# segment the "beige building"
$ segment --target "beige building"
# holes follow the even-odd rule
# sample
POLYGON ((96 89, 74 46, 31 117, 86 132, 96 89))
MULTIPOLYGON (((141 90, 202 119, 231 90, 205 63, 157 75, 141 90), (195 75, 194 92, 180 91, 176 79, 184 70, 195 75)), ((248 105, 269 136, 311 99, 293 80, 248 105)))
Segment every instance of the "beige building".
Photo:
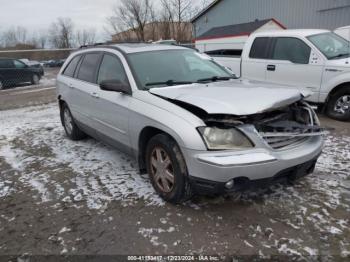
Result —
MULTIPOLYGON (((192 38, 192 24, 187 22, 178 23, 178 22, 173 23, 169 22, 152 22, 154 23, 149 23, 145 25, 144 34, 144 42, 163 40, 170 39, 174 39, 181 43, 186 43, 191 42, 192 38)), ((142 33, 136 29, 137 30, 130 30, 125 31, 112 35, 112 42, 135 42, 142 41, 142 33)))

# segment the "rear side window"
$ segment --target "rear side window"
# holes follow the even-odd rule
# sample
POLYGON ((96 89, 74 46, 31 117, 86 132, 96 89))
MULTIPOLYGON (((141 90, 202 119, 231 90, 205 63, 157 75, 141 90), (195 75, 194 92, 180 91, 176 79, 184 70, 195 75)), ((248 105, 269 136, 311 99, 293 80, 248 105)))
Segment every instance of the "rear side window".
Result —
POLYGON ((93 83, 95 83, 96 75, 96 70, 99 62, 100 56, 100 54, 98 53, 92 53, 90 54, 86 54, 81 64, 77 78, 81 80, 93 83))
POLYGON ((303 64, 308 64, 311 52, 311 48, 307 45, 301 40, 296 38, 284 37, 282 38, 277 38, 275 43, 273 52, 272 57, 272 59, 277 60, 283 60, 290 61, 294 63, 303 64))
POLYGON ((259 37, 255 39, 252 45, 249 56, 250 58, 261 59, 266 59, 268 58, 268 54, 269 38, 267 37, 259 37))
POLYGON ((79 56, 74 57, 70 62, 64 71, 63 74, 64 75, 71 77, 73 77, 78 63, 79 63, 81 56, 82 55, 77 55, 79 56))
POLYGON ((0 59, 0 68, 14 68, 14 64, 13 64, 12 60, 4 59, 0 59))
POLYGON ((99 84, 104 81, 117 80, 121 82, 126 83, 128 82, 126 74, 124 70, 124 68, 121 62, 117 57, 110 55, 105 54, 103 58, 100 68, 98 76, 98 84, 99 84))

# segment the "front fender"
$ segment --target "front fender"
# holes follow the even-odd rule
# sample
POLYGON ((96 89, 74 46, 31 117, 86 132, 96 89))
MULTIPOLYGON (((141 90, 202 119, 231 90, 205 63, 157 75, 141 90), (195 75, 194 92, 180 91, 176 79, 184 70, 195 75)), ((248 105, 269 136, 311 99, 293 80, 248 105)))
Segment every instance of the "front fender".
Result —
POLYGON ((334 71, 327 71, 324 73, 322 86, 320 91, 320 95, 319 102, 324 103, 327 99, 329 95, 332 91, 335 88, 340 85, 347 83, 350 85, 350 69, 348 70, 341 68, 337 69, 334 69, 334 71), (340 71, 335 71, 335 70, 339 70, 340 71))
POLYGON ((138 151, 138 141, 142 130, 146 127, 153 127, 159 129, 173 137, 180 147, 188 148, 194 150, 206 150, 205 144, 196 128, 205 125, 203 121, 188 111, 163 99, 153 95, 145 91, 140 91, 145 93, 138 97, 136 93, 130 104, 130 115, 129 130, 132 149, 136 152, 138 151))

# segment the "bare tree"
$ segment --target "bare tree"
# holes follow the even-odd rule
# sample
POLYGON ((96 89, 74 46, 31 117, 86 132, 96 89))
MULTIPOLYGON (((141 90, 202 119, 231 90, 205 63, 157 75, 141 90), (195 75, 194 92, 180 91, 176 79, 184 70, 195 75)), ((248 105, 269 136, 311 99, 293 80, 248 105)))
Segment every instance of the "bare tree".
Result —
POLYGON ((161 2, 164 14, 167 21, 171 22, 173 34, 175 35, 176 40, 180 42, 188 40, 187 38, 190 27, 189 21, 196 11, 195 7, 192 0, 161 0, 161 2))
POLYGON ((48 39, 48 32, 45 30, 43 30, 38 33, 38 39, 37 37, 38 44, 41 49, 44 49, 46 47, 48 39))
POLYGON ((27 32, 26 28, 19 26, 15 27, 10 28, 3 33, 2 35, 3 43, 4 47, 13 47, 19 44, 23 44, 22 45, 26 44, 27 38, 27 32))
POLYGON ((145 27, 147 23, 151 22, 154 17, 154 12, 153 7, 150 0, 121 0, 120 4, 114 7, 113 11, 113 15, 107 19, 109 25, 116 34, 123 31, 130 30, 136 34, 137 40, 142 41, 146 41, 145 34, 145 27))
POLYGON ((74 27, 72 20, 69 18, 58 18, 57 21, 52 23, 49 30, 49 40, 52 45, 57 48, 69 48, 73 47, 74 35, 73 29, 74 27))
POLYGON ((76 40, 78 45, 81 46, 85 45, 92 44, 95 42, 96 37, 96 33, 95 29, 91 28, 92 29, 86 29, 78 30, 76 33, 76 40))

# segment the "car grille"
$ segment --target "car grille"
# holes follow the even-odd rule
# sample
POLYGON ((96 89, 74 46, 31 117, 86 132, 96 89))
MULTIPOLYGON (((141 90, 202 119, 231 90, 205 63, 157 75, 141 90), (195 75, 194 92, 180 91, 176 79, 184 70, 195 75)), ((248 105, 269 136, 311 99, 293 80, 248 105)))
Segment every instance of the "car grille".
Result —
POLYGON ((305 106, 306 107, 301 107, 299 113, 303 115, 304 123, 298 122, 281 114, 282 118, 287 120, 282 120, 278 119, 275 121, 268 122, 263 125, 260 125, 257 129, 260 135, 268 145, 272 148, 276 150, 282 149, 288 147, 297 145, 306 141, 311 137, 323 135, 325 134, 325 131, 319 127, 317 118, 314 113, 310 108, 305 106))
POLYGON ((308 136, 304 137, 306 136, 273 136, 266 134, 262 134, 262 136, 264 139, 268 144, 270 146, 274 149, 281 149, 290 146, 296 145, 305 141, 308 139, 308 136))

